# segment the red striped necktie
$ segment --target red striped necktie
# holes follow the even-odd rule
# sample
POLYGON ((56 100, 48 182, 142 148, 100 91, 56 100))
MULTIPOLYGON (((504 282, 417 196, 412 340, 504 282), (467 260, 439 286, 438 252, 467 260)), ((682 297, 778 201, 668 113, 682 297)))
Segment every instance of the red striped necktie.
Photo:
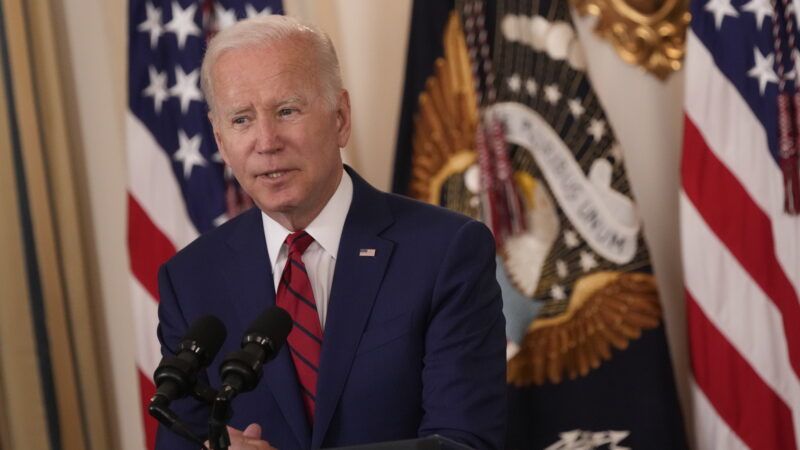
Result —
POLYGON ((315 240, 303 230, 291 234, 285 239, 289 249, 288 257, 276 295, 276 305, 289 312, 295 324, 286 341, 291 354, 309 421, 313 425, 318 373, 322 340, 322 330, 310 281, 304 264, 301 257, 308 247, 315 240))

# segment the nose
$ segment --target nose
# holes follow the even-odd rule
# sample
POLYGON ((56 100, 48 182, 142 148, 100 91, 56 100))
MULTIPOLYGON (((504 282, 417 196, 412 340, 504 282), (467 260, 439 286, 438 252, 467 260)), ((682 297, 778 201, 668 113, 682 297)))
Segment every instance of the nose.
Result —
POLYGON ((257 123, 256 132, 256 150, 261 153, 271 153, 280 150, 281 146, 280 130, 278 124, 271 120, 262 117, 257 123))

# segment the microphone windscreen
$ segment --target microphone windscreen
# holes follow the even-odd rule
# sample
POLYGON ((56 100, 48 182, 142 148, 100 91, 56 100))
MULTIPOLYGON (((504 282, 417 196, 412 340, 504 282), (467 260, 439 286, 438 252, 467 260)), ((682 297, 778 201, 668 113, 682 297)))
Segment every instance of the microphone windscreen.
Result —
POLYGON ((291 317, 288 312, 279 307, 275 306, 267 310, 254 320, 245 334, 247 336, 255 335, 267 338, 272 341, 275 348, 272 350, 277 353, 284 344, 287 337, 293 326, 293 322, 291 317))
POLYGON ((186 333, 180 345, 180 348, 202 354, 202 365, 207 365, 213 360, 223 344, 227 334, 224 324, 215 316, 208 315, 201 317, 194 321, 186 333))

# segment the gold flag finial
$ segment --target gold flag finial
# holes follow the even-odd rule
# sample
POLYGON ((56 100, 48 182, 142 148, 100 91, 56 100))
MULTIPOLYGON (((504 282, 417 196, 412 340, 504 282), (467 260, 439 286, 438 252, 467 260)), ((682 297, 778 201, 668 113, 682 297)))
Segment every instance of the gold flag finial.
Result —
POLYGON ((571 0, 580 15, 590 14, 599 18, 594 31, 612 44, 621 58, 626 62, 640 66, 663 81, 672 73, 681 69, 685 52, 686 34, 690 19, 687 0, 571 0))

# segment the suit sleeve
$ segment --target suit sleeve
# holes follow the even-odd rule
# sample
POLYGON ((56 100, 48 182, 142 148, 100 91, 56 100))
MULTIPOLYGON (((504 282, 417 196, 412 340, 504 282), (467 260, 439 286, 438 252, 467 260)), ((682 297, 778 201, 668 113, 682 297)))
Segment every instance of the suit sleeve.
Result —
MULTIPOLYGON (((158 311, 159 323, 157 332, 162 356, 174 356, 182 337, 188 329, 188 324, 181 309, 173 283, 168 270, 168 265, 166 264, 160 268, 158 276, 159 290, 159 304, 158 311)), ((197 400, 190 397, 172 402, 170 408, 199 436, 204 438, 207 434, 207 422, 210 412, 208 408, 197 400)), ((196 445, 173 433, 164 426, 159 424, 156 439, 155 450, 198 450, 196 445)), ((205 382, 205 376, 201 375, 200 379, 205 382)))
POLYGON ((500 289, 496 280, 494 239, 488 229, 479 222, 471 221, 462 226, 450 244, 436 280, 425 343, 423 378, 423 403, 424 415, 419 431, 420 435, 440 434, 479 449, 501 449, 504 443, 507 410, 506 399, 505 321, 502 311, 502 301, 500 289))

